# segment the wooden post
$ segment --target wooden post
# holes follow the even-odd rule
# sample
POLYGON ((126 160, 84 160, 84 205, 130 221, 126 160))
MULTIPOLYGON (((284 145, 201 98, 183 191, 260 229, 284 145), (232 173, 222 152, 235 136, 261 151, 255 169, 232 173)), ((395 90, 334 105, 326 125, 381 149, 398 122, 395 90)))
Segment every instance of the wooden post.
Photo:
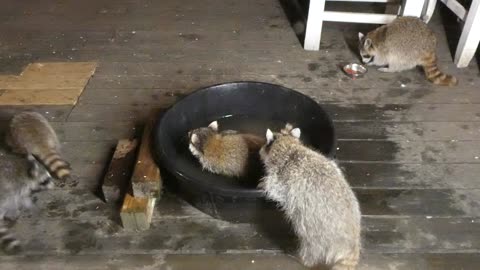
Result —
POLYGON ((119 203, 131 187, 130 178, 132 174, 132 171, 135 160, 138 143, 136 139, 131 140, 123 139, 118 141, 116 148, 106 174, 105 175, 102 186, 102 191, 105 202, 112 202, 119 203))
POLYGON ((148 119, 143 132, 142 139, 134 169, 131 179, 133 197, 131 194, 126 194, 121 211, 120 215, 122 222, 124 228, 130 230, 144 230, 149 228, 156 199, 160 197, 162 189, 162 181, 159 169, 154 160, 151 151, 152 132, 155 122, 158 117, 157 110, 148 119))
POLYGON ((159 169, 152 156, 151 151, 152 131, 154 123, 158 116, 158 113, 152 113, 145 126, 139 151, 132 178, 133 195, 136 197, 159 197, 161 194, 161 190, 162 182, 159 169))
POLYGON ((153 212, 155 202, 155 198, 147 197, 139 198, 133 197, 127 193, 120 213, 123 227, 128 230, 144 230, 149 229, 153 212))

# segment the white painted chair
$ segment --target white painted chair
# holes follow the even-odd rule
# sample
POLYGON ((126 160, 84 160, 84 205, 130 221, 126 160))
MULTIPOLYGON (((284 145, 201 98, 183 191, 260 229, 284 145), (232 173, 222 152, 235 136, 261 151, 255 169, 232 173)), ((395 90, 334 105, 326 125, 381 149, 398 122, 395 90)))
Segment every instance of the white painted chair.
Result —
POLYGON ((322 25, 324 21, 326 21, 360 23, 383 24, 389 23, 399 15, 421 17, 424 6, 425 0, 405 0, 401 1, 397 0, 310 0, 309 8, 306 26, 305 34, 304 49, 317 51, 320 47, 322 25), (347 12, 325 11, 325 1, 359 2, 397 3, 401 4, 397 15, 391 14, 359 13, 357 12, 347 12))
MULTIPOLYGON (((474 56, 480 41, 480 0, 473 0, 468 11, 456 0, 439 0, 444 4, 464 23, 463 29, 456 49, 454 61, 455 65, 459 68, 467 67, 474 56)), ((432 17, 436 4, 437 0, 429 0, 424 16, 429 19, 432 17)))

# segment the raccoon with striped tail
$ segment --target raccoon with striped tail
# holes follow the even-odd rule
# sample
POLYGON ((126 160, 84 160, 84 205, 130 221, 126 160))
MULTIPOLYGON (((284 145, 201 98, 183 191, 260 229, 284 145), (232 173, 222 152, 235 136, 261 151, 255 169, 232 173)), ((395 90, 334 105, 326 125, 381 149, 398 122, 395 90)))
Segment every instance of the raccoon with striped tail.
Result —
POLYGON ((13 152, 26 155, 32 155, 42 163, 56 179, 66 180, 70 175, 71 171, 70 164, 64 160, 60 152, 60 143, 56 134, 46 118, 40 114, 35 112, 23 112, 14 116, 10 121, 6 137, 6 144, 11 147, 13 152))
POLYGON ((27 160, 23 159, 19 160, 1 159, 0 184, 0 247, 5 253, 10 254, 18 253, 21 249, 21 243, 17 238, 10 230, 7 225, 7 220, 16 220, 22 210, 31 209, 34 204, 32 198, 35 193, 45 190, 53 188, 53 180, 48 170, 32 155, 28 155, 27 160))
POLYGON ((269 128, 266 134, 267 144, 260 149, 260 155, 265 167, 266 174, 259 184, 259 188, 265 193, 266 197, 276 202, 281 208, 291 224, 300 244, 298 254, 303 264, 312 269, 321 269, 325 266, 334 270, 354 270, 358 264, 361 246, 360 234, 361 230, 361 215, 358 201, 340 169, 334 161, 304 145, 300 140, 301 130, 288 124, 278 133, 272 133, 269 128))
POLYGON ((398 17, 389 24, 381 26, 366 34, 359 33, 359 49, 362 60, 365 64, 370 65, 380 66, 379 71, 386 72, 397 72, 414 68, 417 66, 422 66, 428 80, 434 84, 445 86, 453 86, 458 84, 457 80, 454 76, 445 74, 439 70, 437 63, 437 56, 436 52, 437 42, 434 32, 421 19, 413 17, 398 17))

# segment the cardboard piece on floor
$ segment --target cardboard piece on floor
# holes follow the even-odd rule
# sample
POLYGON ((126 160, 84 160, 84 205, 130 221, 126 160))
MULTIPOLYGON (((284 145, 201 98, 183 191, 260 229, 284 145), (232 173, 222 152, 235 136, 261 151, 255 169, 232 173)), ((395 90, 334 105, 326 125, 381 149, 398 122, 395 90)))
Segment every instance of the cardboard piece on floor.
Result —
POLYGON ((153 213, 154 206, 155 202, 155 198, 147 197, 140 197, 142 198, 133 197, 129 194, 126 194, 121 210, 120 215, 124 229, 129 230, 144 230, 149 229, 153 213))
POLYGON ((96 68, 97 64, 93 62, 51 62, 47 63, 33 63, 28 65, 19 76, 11 75, 0 76, 0 105, 75 105, 78 99, 96 68))

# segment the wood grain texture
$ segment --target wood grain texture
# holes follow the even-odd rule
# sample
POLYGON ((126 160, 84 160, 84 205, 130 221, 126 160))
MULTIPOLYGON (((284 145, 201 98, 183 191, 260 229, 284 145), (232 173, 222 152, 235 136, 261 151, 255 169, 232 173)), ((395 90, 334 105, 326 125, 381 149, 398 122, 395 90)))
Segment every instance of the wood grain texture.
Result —
POLYGON ((150 115, 145 125, 141 142, 131 181, 133 190, 133 195, 136 197, 151 197, 156 198, 160 196, 163 184, 159 169, 154 160, 151 152, 153 148, 151 143, 153 134, 152 132, 154 124, 159 116, 158 110, 154 110, 150 115))

